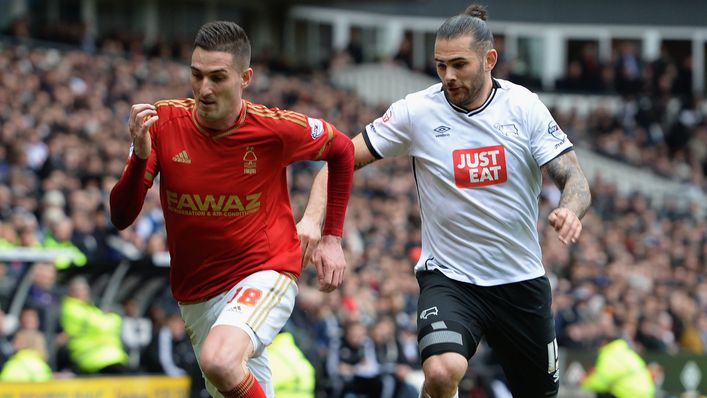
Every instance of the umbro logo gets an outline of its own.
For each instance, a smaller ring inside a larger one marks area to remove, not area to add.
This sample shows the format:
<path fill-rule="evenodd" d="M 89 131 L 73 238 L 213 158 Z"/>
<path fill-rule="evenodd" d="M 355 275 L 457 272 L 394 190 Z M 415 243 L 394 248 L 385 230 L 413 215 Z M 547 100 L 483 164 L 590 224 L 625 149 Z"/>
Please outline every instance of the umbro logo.
<path fill-rule="evenodd" d="M 436 133 L 434 137 L 443 137 L 451 135 L 448 133 L 446 133 L 452 129 L 449 126 L 441 125 L 432 130 Z"/>
<path fill-rule="evenodd" d="M 174 156 L 172 157 L 172 161 L 179 163 L 184 163 L 189 164 L 192 162 L 187 153 L 185 149 Z"/>

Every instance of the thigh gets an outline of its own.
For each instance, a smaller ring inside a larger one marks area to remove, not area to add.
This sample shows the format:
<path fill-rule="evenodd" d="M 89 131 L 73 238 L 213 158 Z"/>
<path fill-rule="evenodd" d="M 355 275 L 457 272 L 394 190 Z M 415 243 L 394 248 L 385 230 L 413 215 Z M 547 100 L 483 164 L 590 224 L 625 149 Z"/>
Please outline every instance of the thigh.
<path fill-rule="evenodd" d="M 496 317 L 486 337 L 489 344 L 495 351 L 504 370 L 510 389 L 515 397 L 556 397 L 559 385 L 558 359 L 553 316 L 551 310 L 551 292 L 548 280 L 544 276 L 532 280 L 489 288 L 489 301 L 494 301 Z"/>
<path fill-rule="evenodd" d="M 260 271 L 245 278 L 228 291 L 202 303 L 180 305 L 182 316 L 185 321 L 185 326 L 198 359 L 204 340 L 215 325 L 226 325 L 238 327 L 248 335 L 253 346 L 253 356 L 248 360 L 247 365 L 262 387 L 268 397 L 274 397 L 271 375 L 267 354 L 264 348 L 269 345 L 289 318 L 293 308 L 298 289 L 295 281 L 289 277 L 274 271 Z M 221 395 L 207 379 L 206 388 L 213 397 L 221 397 Z"/>
<path fill-rule="evenodd" d="M 431 356 L 448 352 L 456 352 L 468 359 L 473 355 L 480 340 L 483 335 L 483 310 L 466 289 L 463 283 L 452 280 L 437 271 L 421 271 L 416 274 L 421 289 L 418 301 L 417 320 L 418 342 L 422 362 Z"/>
<path fill-rule="evenodd" d="M 214 323 L 223 310 L 224 304 L 223 298 L 227 293 L 223 293 L 203 302 L 187 304 L 179 303 L 180 312 L 185 324 L 185 329 L 198 360 L 202 346 Z"/>
<path fill-rule="evenodd" d="M 261 355 L 265 347 L 271 343 L 290 317 L 298 290 L 296 282 L 288 276 L 275 271 L 260 271 L 246 277 L 235 286 L 222 299 L 223 307 L 213 326 L 220 325 L 236 326 L 244 330 L 250 337 L 253 344 L 253 357 Z"/>
<path fill-rule="evenodd" d="M 197 361 L 200 357 L 201 349 L 214 323 L 223 309 L 223 302 L 222 298 L 227 294 L 223 293 L 204 302 L 188 304 L 180 304 L 180 311 L 185 324 L 185 329 L 190 340 L 197 359 Z M 217 398 L 222 398 L 222 396 L 211 382 L 204 377 L 205 386 L 210 395 Z"/>

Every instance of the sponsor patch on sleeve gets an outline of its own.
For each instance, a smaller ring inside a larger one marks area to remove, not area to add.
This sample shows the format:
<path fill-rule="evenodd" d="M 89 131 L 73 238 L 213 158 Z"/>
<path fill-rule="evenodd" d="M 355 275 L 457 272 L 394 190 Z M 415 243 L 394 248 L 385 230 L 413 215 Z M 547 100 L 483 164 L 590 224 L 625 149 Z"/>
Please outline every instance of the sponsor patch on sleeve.
<path fill-rule="evenodd" d="M 548 125 L 548 134 L 549 134 L 558 140 L 562 141 L 564 140 L 566 136 L 555 121 L 551 121 Z"/>
<path fill-rule="evenodd" d="M 564 144 L 567 137 L 565 134 L 554 120 L 551 120 L 548 125 L 548 134 L 552 136 L 557 142 L 554 147 L 557 148 L 563 144 Z"/>
<path fill-rule="evenodd" d="M 310 132 L 311 138 L 314 140 L 318 138 L 324 131 L 324 127 L 322 121 L 318 119 L 308 118 L 308 123 L 310 127 L 311 131 Z"/>

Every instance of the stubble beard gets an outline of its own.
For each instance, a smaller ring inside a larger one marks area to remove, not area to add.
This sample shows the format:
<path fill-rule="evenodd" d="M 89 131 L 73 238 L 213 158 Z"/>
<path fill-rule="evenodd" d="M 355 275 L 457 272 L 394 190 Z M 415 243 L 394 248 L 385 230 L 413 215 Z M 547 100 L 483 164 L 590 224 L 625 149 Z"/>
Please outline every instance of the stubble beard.
<path fill-rule="evenodd" d="M 470 83 L 467 94 L 463 95 L 459 101 L 455 101 L 445 87 L 445 93 L 450 102 L 455 105 L 462 108 L 471 110 L 470 105 L 476 100 L 477 100 L 483 89 L 484 83 L 484 73 L 483 68 L 480 68 L 476 76 Z"/>
<path fill-rule="evenodd" d="M 208 110 L 201 107 L 198 109 L 199 117 L 205 121 L 215 121 L 219 119 L 217 114 L 218 110 L 215 105 L 208 109 Z"/>
<path fill-rule="evenodd" d="M 461 108 L 471 110 L 471 104 L 477 99 L 481 92 L 482 86 L 478 86 L 474 84 L 469 89 L 467 94 L 465 95 L 458 101 L 450 100 L 453 104 Z M 448 98 L 451 98 L 448 93 Z"/>

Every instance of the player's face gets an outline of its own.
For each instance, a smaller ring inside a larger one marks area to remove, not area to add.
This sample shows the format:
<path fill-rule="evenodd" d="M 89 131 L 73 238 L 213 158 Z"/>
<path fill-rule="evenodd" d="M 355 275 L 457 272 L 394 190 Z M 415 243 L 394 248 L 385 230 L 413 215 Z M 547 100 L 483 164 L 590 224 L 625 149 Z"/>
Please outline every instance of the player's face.
<path fill-rule="evenodd" d="M 231 126 L 239 116 L 243 89 L 249 84 L 253 69 L 249 68 L 242 72 L 230 52 L 208 51 L 198 47 L 193 50 L 191 66 L 191 83 L 196 107 L 199 120 L 208 127 L 216 129 L 223 129 Z"/>
<path fill-rule="evenodd" d="M 437 72 L 443 84 L 443 88 L 447 98 L 453 104 L 466 109 L 472 109 L 481 105 L 485 100 L 484 94 L 491 83 L 490 72 L 495 64 L 496 56 L 496 51 L 492 49 L 487 51 L 483 56 L 477 50 L 473 48 L 470 36 L 466 35 L 455 38 L 449 39 L 440 39 L 436 41 L 434 58 Z"/>

